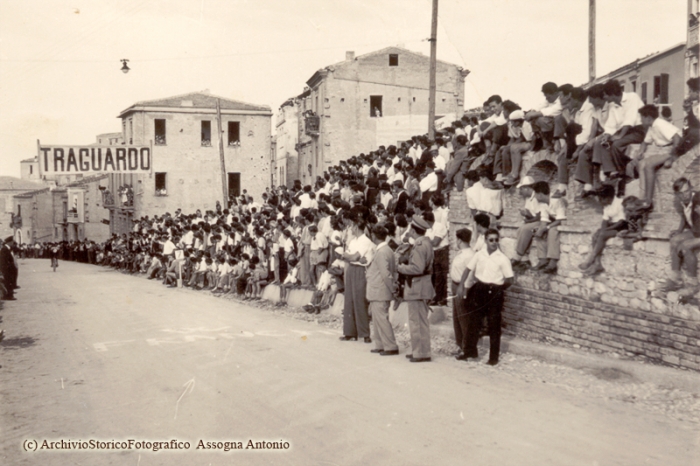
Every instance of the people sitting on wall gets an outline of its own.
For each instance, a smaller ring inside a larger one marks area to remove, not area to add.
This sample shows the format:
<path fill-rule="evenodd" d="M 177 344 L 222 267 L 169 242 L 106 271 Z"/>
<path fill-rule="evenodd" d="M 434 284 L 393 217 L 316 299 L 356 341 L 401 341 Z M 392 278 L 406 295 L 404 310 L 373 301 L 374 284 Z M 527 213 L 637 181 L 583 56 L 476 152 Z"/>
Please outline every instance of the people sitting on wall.
<path fill-rule="evenodd" d="M 679 227 L 670 234 L 671 275 L 663 288 L 667 291 L 679 291 L 680 297 L 690 297 L 698 291 L 697 262 L 696 252 L 700 249 L 700 193 L 694 189 L 691 183 L 687 178 L 681 177 L 674 182 L 673 187 L 675 198 L 675 206 L 680 218 Z M 685 267 L 688 278 L 687 284 L 683 285 L 681 269 Z"/>

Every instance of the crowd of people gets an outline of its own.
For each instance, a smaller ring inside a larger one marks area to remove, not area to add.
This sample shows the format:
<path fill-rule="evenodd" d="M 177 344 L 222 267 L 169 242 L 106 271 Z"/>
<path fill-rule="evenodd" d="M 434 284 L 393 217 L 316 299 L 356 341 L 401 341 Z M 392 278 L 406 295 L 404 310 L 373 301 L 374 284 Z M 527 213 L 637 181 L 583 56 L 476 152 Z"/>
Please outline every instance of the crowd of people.
<path fill-rule="evenodd" d="M 581 187 L 576 198 L 592 197 L 605 206 L 602 227 L 594 234 L 591 255 L 580 267 L 588 274 L 601 273 L 600 256 L 607 240 L 616 235 L 637 239 L 652 203 L 655 170 L 668 165 L 698 142 L 697 79 L 689 81 L 688 126 L 683 132 L 659 116 L 657 107 L 644 104 L 636 94 L 624 92 L 615 80 L 586 89 L 547 82 L 542 88 L 544 102 L 537 108 L 525 112 L 515 103 L 495 95 L 486 100 L 480 115 L 466 115 L 432 137 L 417 134 L 408 141 L 351 157 L 330 168 L 312 184 L 270 187 L 258 201 L 245 192 L 212 210 L 147 216 L 134 221 L 133 231 L 98 244 L 89 240 L 47 245 L 22 246 L 17 252 L 25 257 L 47 257 L 53 253 L 65 259 L 113 267 L 128 273 L 140 273 L 171 287 L 179 285 L 221 293 L 232 293 L 243 299 L 259 299 L 265 285 L 278 284 L 282 306 L 293 288 L 302 286 L 316 291 L 305 311 L 316 314 L 332 305 L 338 292 L 344 292 L 343 341 L 375 342 L 373 352 L 386 356 L 399 354 L 389 317 L 390 303 L 405 303 L 408 311 L 412 362 L 431 361 L 429 320 L 430 306 L 447 304 L 452 300 L 456 341 L 460 349 L 457 359 L 478 358 L 477 344 L 483 320 L 487 320 L 490 339 L 489 365 L 499 363 L 501 316 L 505 289 L 513 283 L 514 273 L 531 267 L 526 259 L 531 243 L 537 247 L 539 262 L 533 269 L 556 274 L 560 252 L 558 228 L 566 219 L 566 197 L 571 171 Z M 688 182 L 678 182 L 684 222 L 672 245 L 680 252 L 674 273 L 683 261 L 691 269 L 698 244 L 700 213 L 692 209 L 700 200 Z M 510 259 L 500 250 L 499 220 L 504 211 L 504 192 L 513 185 L 525 199 L 515 256 Z M 472 219 L 469 227 L 454 232 L 459 252 L 449 264 L 449 193 L 464 190 Z M 558 170 L 554 182 L 520 175 L 524 155 L 534 149 L 554 152 Z M 642 197 L 625 196 L 625 182 L 638 176 L 642 179 Z M 646 147 L 652 144 L 666 148 L 646 158 Z M 642 149 L 631 157 L 627 146 L 640 143 Z"/>

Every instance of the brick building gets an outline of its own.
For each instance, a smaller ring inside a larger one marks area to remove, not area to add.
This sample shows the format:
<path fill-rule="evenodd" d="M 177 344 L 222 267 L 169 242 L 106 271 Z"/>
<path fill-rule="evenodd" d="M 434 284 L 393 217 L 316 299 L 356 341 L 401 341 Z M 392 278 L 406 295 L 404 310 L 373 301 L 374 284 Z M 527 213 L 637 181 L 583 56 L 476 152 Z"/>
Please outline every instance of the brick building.
<path fill-rule="evenodd" d="M 220 102 L 227 188 L 228 194 L 236 196 L 245 188 L 257 201 L 270 182 L 271 108 L 217 97 L 204 92 L 199 92 L 162 99 L 138 102 L 121 112 L 123 142 L 130 145 L 152 145 L 152 171 L 149 175 L 135 174 L 112 174 L 105 195 L 105 203 L 110 210 L 110 221 L 113 233 L 124 233 L 132 228 L 132 219 L 147 215 L 152 216 L 182 208 L 184 212 L 193 212 L 196 208 L 213 209 L 217 200 L 224 204 L 217 129 L 216 104 Z"/>
<path fill-rule="evenodd" d="M 307 87 L 302 94 L 284 103 L 280 109 L 284 121 L 276 127 L 286 134 L 296 131 L 298 135 L 296 146 L 297 158 L 296 167 L 286 167 L 287 180 L 300 179 L 305 184 L 311 182 L 329 166 L 354 155 L 376 149 L 380 145 L 394 144 L 413 135 L 426 133 L 428 128 L 429 57 L 400 47 L 389 47 L 356 57 L 353 52 L 347 52 L 345 61 L 317 70 L 306 83 Z M 436 78 L 436 115 L 462 114 L 464 95 L 464 80 L 469 72 L 455 65 L 438 60 Z M 279 161 L 285 157 L 294 158 L 288 146 L 284 151 L 278 150 L 278 170 L 285 166 Z M 288 112 L 296 113 L 296 118 L 288 118 Z"/>

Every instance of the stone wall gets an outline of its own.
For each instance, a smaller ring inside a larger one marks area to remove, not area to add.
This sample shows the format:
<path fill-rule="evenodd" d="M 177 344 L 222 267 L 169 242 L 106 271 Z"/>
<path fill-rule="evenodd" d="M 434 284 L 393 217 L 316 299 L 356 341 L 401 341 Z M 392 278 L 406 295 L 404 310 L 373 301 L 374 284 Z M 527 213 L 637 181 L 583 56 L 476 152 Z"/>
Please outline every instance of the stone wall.
<path fill-rule="evenodd" d="M 590 250 L 591 235 L 600 226 L 602 209 L 593 201 L 573 201 L 574 183 L 569 186 L 567 220 L 560 228 L 561 258 L 557 275 L 548 275 L 530 270 L 516 277 L 516 285 L 508 291 L 504 314 L 505 326 L 513 332 L 545 337 L 597 350 L 605 350 L 641 356 L 651 360 L 700 371 L 700 310 L 696 304 L 679 305 L 677 293 L 662 293 L 658 290 L 670 271 L 668 233 L 677 227 L 679 220 L 673 206 L 672 184 L 680 175 L 689 178 L 697 188 L 700 184 L 700 148 L 696 148 L 677 161 L 671 169 L 658 171 L 654 202 L 655 208 L 645 231 L 645 240 L 634 244 L 632 250 L 624 250 L 621 239 L 609 240 L 601 260 L 606 272 L 594 277 L 584 277 L 578 267 Z M 505 215 L 500 220 L 503 251 L 513 258 L 518 227 L 521 223 L 518 213 L 524 202 L 513 188 L 507 192 Z M 456 253 L 454 231 L 470 224 L 470 214 L 463 192 L 452 192 L 450 198 L 450 214 L 452 254 Z M 528 172 L 534 161 L 545 159 L 550 156 L 530 153 L 521 174 Z M 627 186 L 627 194 L 636 196 L 637 184 Z M 530 248 L 531 260 L 535 264 L 534 248 Z"/>

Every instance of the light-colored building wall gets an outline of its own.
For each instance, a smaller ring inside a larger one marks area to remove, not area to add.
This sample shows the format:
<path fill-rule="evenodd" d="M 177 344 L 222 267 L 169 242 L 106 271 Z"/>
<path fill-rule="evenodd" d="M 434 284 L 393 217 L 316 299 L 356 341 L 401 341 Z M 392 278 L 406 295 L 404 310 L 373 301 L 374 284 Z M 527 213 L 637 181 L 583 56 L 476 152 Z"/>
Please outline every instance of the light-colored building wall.
<path fill-rule="evenodd" d="M 305 184 L 311 183 L 329 167 L 354 155 L 375 150 L 378 145 L 390 145 L 428 131 L 429 85 L 429 57 L 398 47 L 390 47 L 357 57 L 349 51 L 344 61 L 317 71 L 307 82 L 309 90 L 296 99 L 296 112 L 300 120 L 298 147 L 298 177 Z M 454 114 L 461 115 L 463 111 L 464 91 L 464 80 L 469 72 L 455 65 L 438 61 L 436 72 L 436 115 Z M 319 132 L 307 132 L 307 120 L 319 118 Z M 381 98 L 381 107 L 373 105 L 373 96 Z M 393 55 L 398 57 L 398 64 L 393 64 L 389 58 Z"/>
<path fill-rule="evenodd" d="M 297 146 L 299 135 L 299 127 L 298 104 L 294 99 L 290 99 L 281 106 L 277 115 L 276 128 L 276 180 L 275 184 L 291 186 L 298 173 L 298 157 Z"/>
<path fill-rule="evenodd" d="M 682 105 L 685 93 L 685 49 L 685 44 L 679 44 L 666 50 L 636 60 L 593 81 L 584 87 L 588 87 L 592 84 L 605 82 L 611 79 L 617 79 L 624 87 L 625 92 L 636 92 L 647 104 L 656 104 L 660 108 L 666 106 L 671 107 L 673 122 L 676 126 L 682 127 L 684 116 Z M 668 102 L 663 102 L 654 99 L 655 87 L 655 78 L 660 78 L 662 74 L 668 75 Z"/>
<path fill-rule="evenodd" d="M 211 113 L 139 112 L 133 115 L 134 127 L 133 145 L 149 145 L 155 138 L 155 119 L 166 120 L 166 144 L 153 144 L 153 174 L 139 177 L 141 186 L 135 185 L 136 195 L 141 194 L 140 205 L 135 206 L 139 215 L 158 215 L 181 208 L 186 212 L 202 209 L 213 209 L 217 200 L 224 204 L 218 140 L 211 141 L 210 146 L 203 146 L 201 140 L 201 121 L 211 121 L 212 135 L 216 134 L 216 115 Z M 230 146 L 224 141 L 225 168 L 227 173 L 240 173 L 240 190 L 245 189 L 258 201 L 269 184 L 270 174 L 269 156 L 271 132 L 269 115 L 251 115 L 226 113 L 222 111 L 222 125 L 225 132 L 229 121 L 240 122 L 240 145 Z M 156 173 L 166 173 L 166 195 L 157 195 L 155 187 Z"/>
<path fill-rule="evenodd" d="M 124 140 L 123 138 L 123 134 L 119 132 L 113 133 L 106 133 L 98 134 L 95 138 L 95 144 L 98 145 L 105 146 L 122 145 Z"/>

